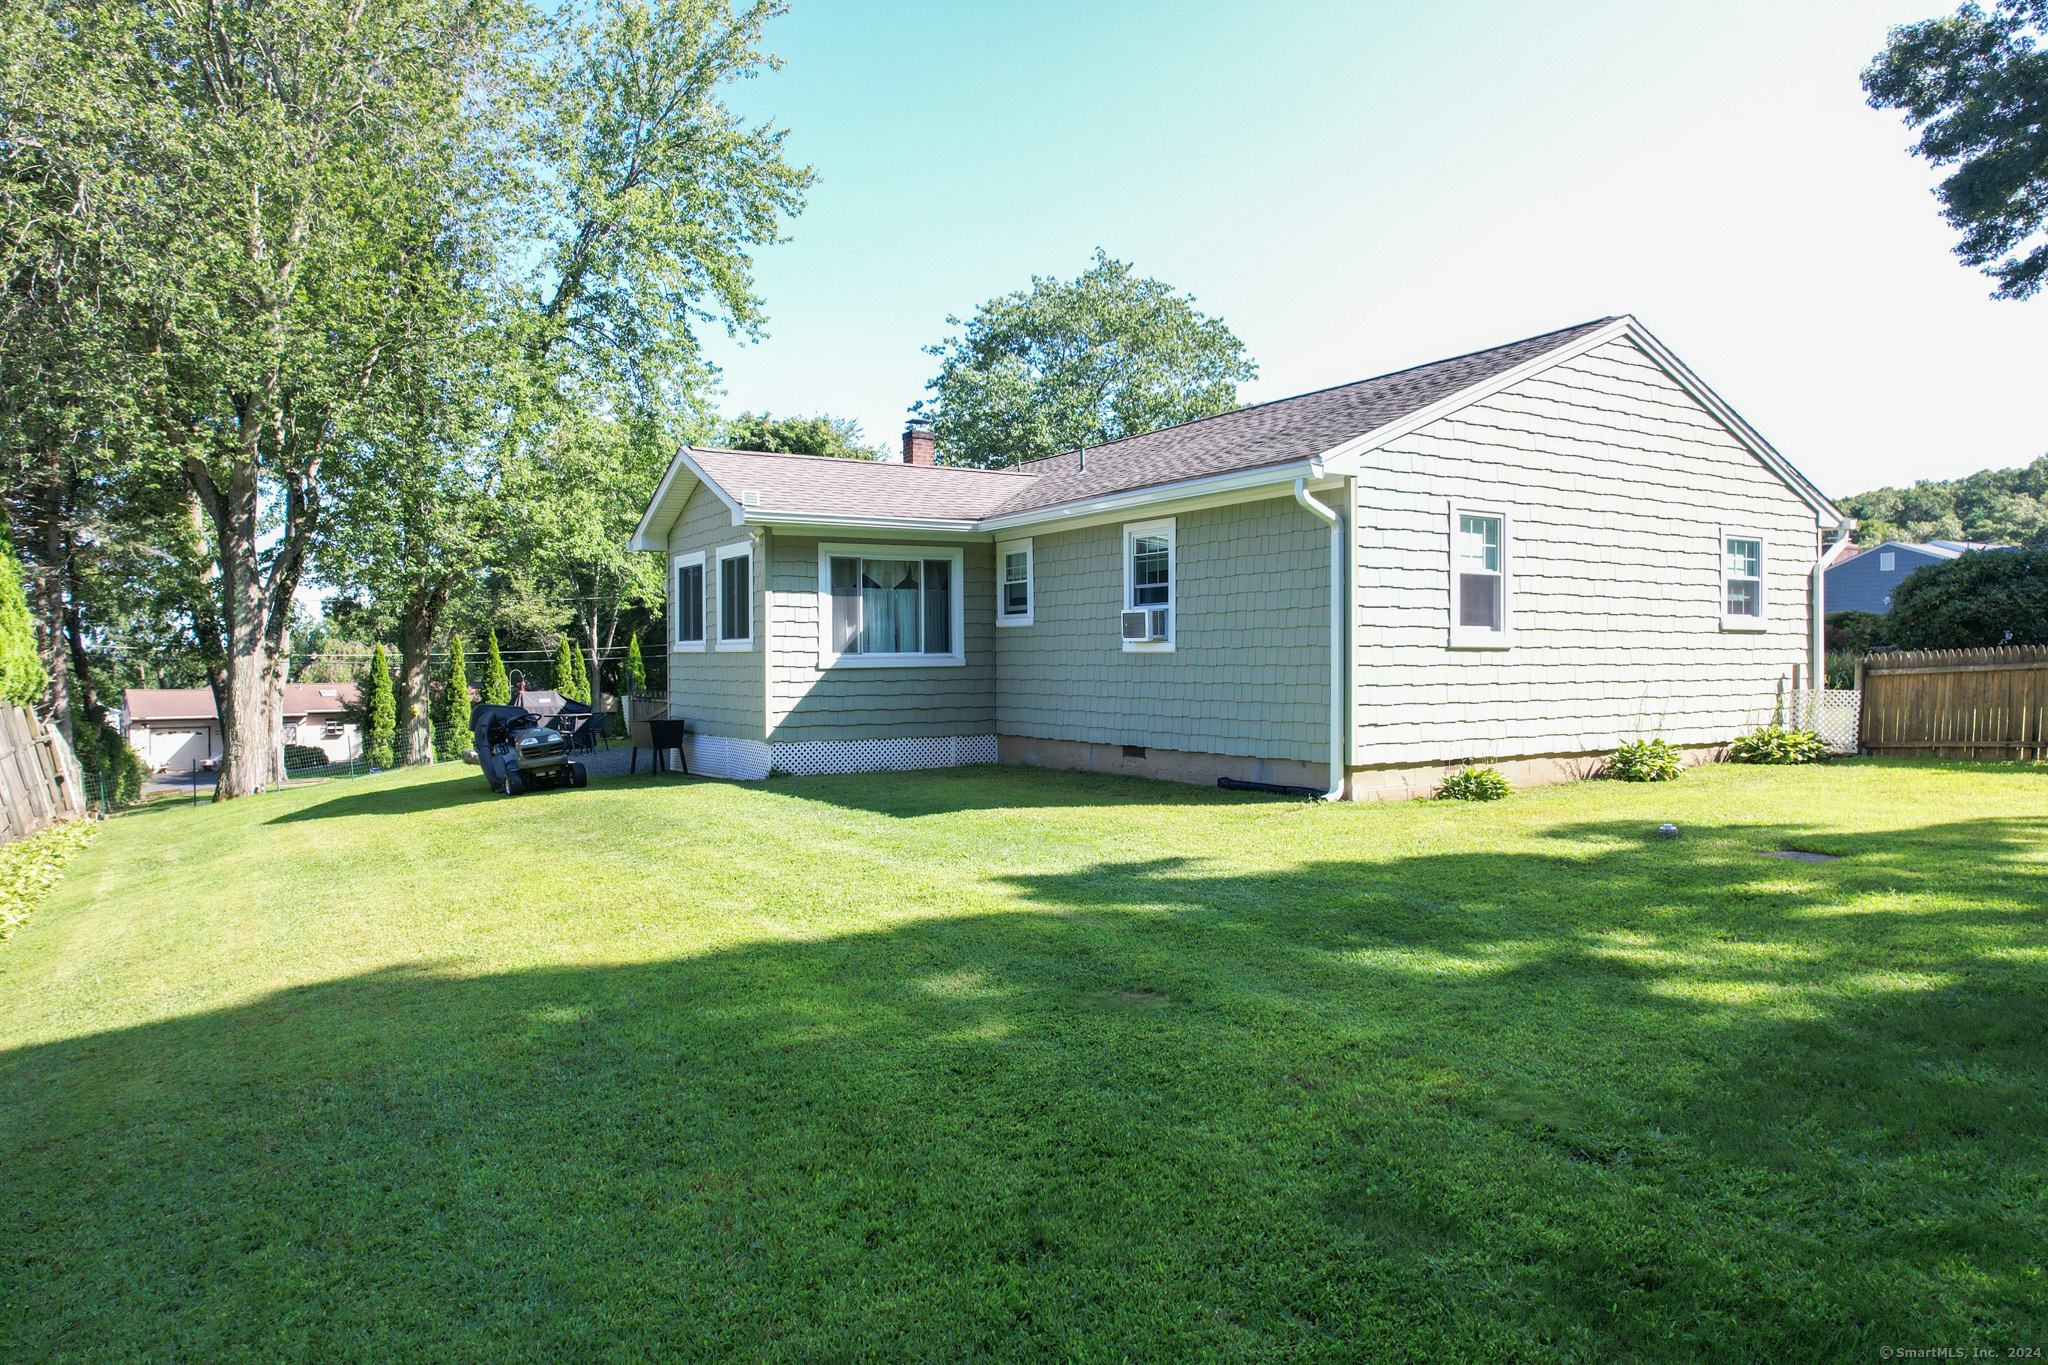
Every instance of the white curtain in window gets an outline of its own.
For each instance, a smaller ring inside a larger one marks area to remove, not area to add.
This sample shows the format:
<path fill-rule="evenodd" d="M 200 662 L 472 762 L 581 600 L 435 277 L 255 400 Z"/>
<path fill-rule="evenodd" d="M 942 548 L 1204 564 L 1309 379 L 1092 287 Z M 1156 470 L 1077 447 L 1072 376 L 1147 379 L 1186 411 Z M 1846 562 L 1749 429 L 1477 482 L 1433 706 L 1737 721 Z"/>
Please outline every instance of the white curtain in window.
<path fill-rule="evenodd" d="M 862 618 L 859 651 L 864 654 L 891 653 L 914 653 L 920 651 L 920 565 L 918 561 L 860 560 Z"/>

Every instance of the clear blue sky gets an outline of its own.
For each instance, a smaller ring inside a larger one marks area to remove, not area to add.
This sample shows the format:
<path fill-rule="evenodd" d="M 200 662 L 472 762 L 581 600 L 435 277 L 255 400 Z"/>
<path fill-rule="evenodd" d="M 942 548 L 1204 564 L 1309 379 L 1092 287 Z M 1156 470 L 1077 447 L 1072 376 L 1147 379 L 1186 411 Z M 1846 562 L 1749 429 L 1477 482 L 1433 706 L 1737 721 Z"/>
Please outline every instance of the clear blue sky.
<path fill-rule="evenodd" d="M 1097 245 L 1187 292 L 1234 327 L 1262 369 L 1242 400 L 1276 399 L 1616 312 L 1634 312 L 1830 493 L 2025 462 L 2048 451 L 2048 301 L 1991 302 L 1989 280 L 1957 262 L 1902 123 L 1864 106 L 1857 77 L 1891 24 L 1944 11 L 1951 0 L 1793 0 L 1320 3 L 799 0 L 768 36 L 787 68 L 729 91 L 735 108 L 790 128 L 790 151 L 821 177 L 788 242 L 762 251 L 757 278 L 771 317 L 768 341 L 743 346 L 706 334 L 727 391 L 723 408 L 856 417 L 870 439 L 891 443 L 937 363 L 920 348 L 947 335 L 946 319 L 1042 274 L 1076 275 Z"/>

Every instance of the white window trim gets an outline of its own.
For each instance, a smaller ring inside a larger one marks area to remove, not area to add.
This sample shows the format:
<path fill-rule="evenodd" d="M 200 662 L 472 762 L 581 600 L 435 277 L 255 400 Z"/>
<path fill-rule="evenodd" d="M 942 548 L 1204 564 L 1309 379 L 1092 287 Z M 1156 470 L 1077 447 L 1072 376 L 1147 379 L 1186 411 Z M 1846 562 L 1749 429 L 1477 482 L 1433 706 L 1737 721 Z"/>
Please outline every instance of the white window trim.
<path fill-rule="evenodd" d="M 708 646 L 705 638 L 685 642 L 679 636 L 679 622 L 675 597 L 678 570 L 685 567 L 704 567 L 706 556 L 702 550 L 671 555 L 669 568 L 670 618 L 670 647 L 672 651 L 687 652 L 702 652 Z M 705 623 L 707 636 L 711 616 L 707 601 L 700 601 L 700 619 Z M 700 597 L 708 597 L 710 575 L 706 573 Z"/>
<path fill-rule="evenodd" d="M 722 652 L 743 652 L 755 649 L 754 596 L 759 587 L 757 565 L 753 563 L 754 542 L 750 539 L 717 547 L 715 554 L 718 568 L 714 583 L 707 583 L 707 597 L 720 608 L 715 617 L 707 610 L 707 637 L 711 635 L 714 619 L 717 628 L 716 650 Z M 749 560 L 747 637 L 729 640 L 724 634 L 723 595 L 724 564 L 731 559 L 745 558 Z"/>
<path fill-rule="evenodd" d="M 962 667 L 966 662 L 964 644 L 964 551 L 960 546 L 857 543 L 820 544 L 818 554 L 818 586 L 815 594 L 819 668 L 881 668 Z M 831 612 L 830 562 L 833 557 L 881 559 L 949 559 L 953 584 L 950 595 L 952 652 L 944 654 L 840 654 L 830 650 Z"/>
<path fill-rule="evenodd" d="M 1761 633 L 1769 630 L 1770 594 L 1767 587 L 1771 564 L 1770 540 L 1761 530 L 1723 525 L 1719 531 L 1716 559 L 1717 611 L 1722 631 L 1750 633 Z M 1729 576 L 1727 566 L 1727 542 L 1732 539 L 1755 540 L 1759 546 L 1759 610 L 1756 616 L 1731 615 L 1727 610 Z"/>
<path fill-rule="evenodd" d="M 1450 499 L 1447 504 L 1446 577 L 1445 581 L 1448 630 L 1447 647 L 1454 650 L 1507 650 L 1513 648 L 1515 627 L 1513 519 L 1503 506 Z M 1467 515 L 1497 518 L 1501 524 L 1502 629 L 1493 631 L 1459 625 L 1457 542 L 1460 518 Z"/>
<path fill-rule="evenodd" d="M 1123 652 L 1150 653 L 1175 652 L 1178 628 L 1178 588 L 1180 575 L 1178 563 L 1176 519 L 1172 517 L 1126 524 L 1122 528 L 1123 591 L 1118 613 L 1119 631 L 1122 611 L 1139 609 L 1133 600 L 1135 587 L 1133 556 L 1134 540 L 1141 536 L 1164 535 L 1168 542 L 1169 569 L 1168 594 L 1165 606 L 1168 612 L 1166 639 L 1157 642 L 1121 641 Z M 1156 607 L 1162 604 L 1152 603 L 1147 606 Z"/>
<path fill-rule="evenodd" d="M 995 622 L 998 627 L 1016 627 L 1033 625 L 1035 621 L 1036 592 L 1035 587 L 1035 558 L 1032 538 L 996 542 L 995 550 Z M 1022 552 L 1025 556 L 1026 609 L 1021 615 L 1004 615 L 1005 589 L 1005 566 L 1007 555 Z"/>

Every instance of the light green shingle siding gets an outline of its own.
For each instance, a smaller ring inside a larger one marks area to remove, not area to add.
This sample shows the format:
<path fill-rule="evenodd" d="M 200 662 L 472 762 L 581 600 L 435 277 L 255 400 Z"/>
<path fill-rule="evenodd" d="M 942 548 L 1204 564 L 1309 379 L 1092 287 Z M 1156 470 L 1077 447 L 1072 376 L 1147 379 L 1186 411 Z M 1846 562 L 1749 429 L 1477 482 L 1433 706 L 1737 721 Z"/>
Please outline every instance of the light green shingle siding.
<path fill-rule="evenodd" d="M 935 553 L 963 548 L 964 665 L 888 668 L 820 668 L 818 646 L 819 545 L 864 542 L 866 537 L 836 535 L 824 540 L 778 534 L 771 539 L 769 582 L 773 605 L 772 741 L 783 742 L 990 735 L 994 730 L 993 627 L 994 604 L 993 549 L 988 544 L 930 546 Z M 873 543 L 918 544 L 908 537 Z"/>
<path fill-rule="evenodd" d="M 1807 654 L 1808 573 L 1817 552 L 1816 514 L 1643 352 L 1625 339 L 1570 360 L 1372 452 L 1356 483 L 1354 764 L 1391 764 L 1554 754 L 1603 754 L 1632 738 L 1660 735 L 1678 744 L 1720 743 L 1769 717 L 1783 685 Z M 1498 507 L 1509 516 L 1512 650 L 1497 653 L 1446 649 L 1450 607 L 1448 498 Z M 1766 633 L 1725 632 L 1720 619 L 1719 533 L 1722 527 L 1760 531 L 1767 539 Z"/>
<path fill-rule="evenodd" d="M 1124 590 L 1122 523 L 1062 532 L 1033 531 L 1035 624 L 996 630 L 996 725 L 1001 734 L 1186 751 L 1316 761 L 1327 755 L 1327 528 L 1288 497 L 1183 513 L 1176 520 L 1175 651 L 1124 652 L 1119 632 Z"/>
<path fill-rule="evenodd" d="M 716 554 L 718 547 L 748 539 L 754 532 L 732 524 L 729 508 L 701 485 L 690 497 L 669 538 L 669 555 L 701 551 L 706 554 L 704 619 L 707 639 L 704 650 L 676 650 L 672 644 L 673 625 L 664 628 L 671 638 L 668 677 L 671 714 L 683 716 L 697 733 L 737 739 L 763 740 L 764 666 L 757 638 L 753 649 L 721 651 L 716 648 L 719 632 L 719 598 Z M 762 581 L 757 550 L 754 573 L 754 626 L 758 638 Z"/>

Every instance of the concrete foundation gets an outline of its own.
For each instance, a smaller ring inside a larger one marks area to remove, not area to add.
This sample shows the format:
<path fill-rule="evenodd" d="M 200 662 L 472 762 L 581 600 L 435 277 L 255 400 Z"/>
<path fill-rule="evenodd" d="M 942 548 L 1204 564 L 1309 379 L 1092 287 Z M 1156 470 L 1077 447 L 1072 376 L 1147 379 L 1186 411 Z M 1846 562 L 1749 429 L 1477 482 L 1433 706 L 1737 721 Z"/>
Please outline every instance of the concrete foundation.
<path fill-rule="evenodd" d="M 1219 777 L 1326 790 L 1328 764 L 1003 735 L 997 737 L 999 763 L 1093 772 L 1111 772 L 1162 780 L 1214 785 Z M 1548 786 L 1598 777 L 1606 754 L 1542 754 L 1497 759 L 1356 767 L 1348 770 L 1346 799 L 1360 801 L 1429 798 L 1450 774 L 1468 765 L 1497 767 L 1516 788 Z M 1723 760 L 1726 746 L 1689 746 L 1680 749 L 1687 766 Z"/>
<path fill-rule="evenodd" d="M 999 735 L 998 762 L 1069 770 L 1116 773 L 1163 780 L 1212 785 L 1221 777 L 1291 786 L 1312 787 L 1319 792 L 1327 788 L 1328 764 L 1263 758 Z"/>

